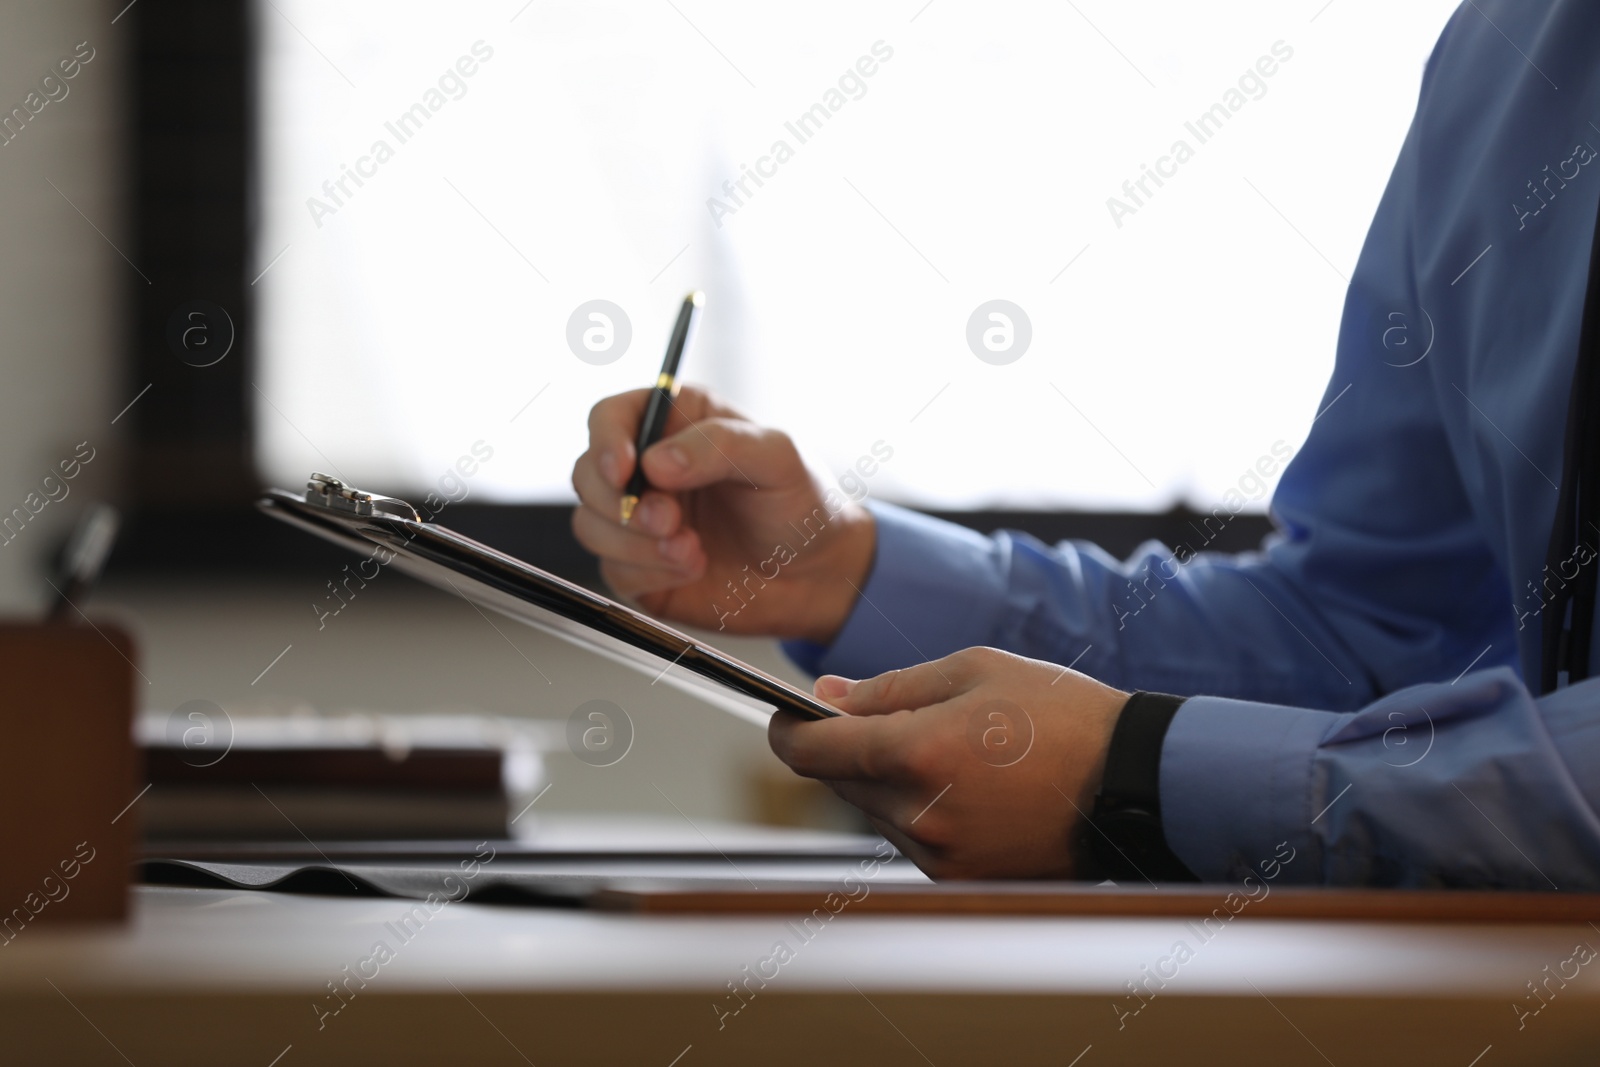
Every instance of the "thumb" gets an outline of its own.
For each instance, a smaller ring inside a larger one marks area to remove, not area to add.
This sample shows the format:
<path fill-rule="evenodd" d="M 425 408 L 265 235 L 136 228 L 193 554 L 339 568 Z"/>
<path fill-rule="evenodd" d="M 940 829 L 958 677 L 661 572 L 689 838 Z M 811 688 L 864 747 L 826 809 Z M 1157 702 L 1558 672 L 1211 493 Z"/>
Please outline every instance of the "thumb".
<path fill-rule="evenodd" d="M 642 457 L 643 470 L 653 486 L 666 491 L 694 489 L 726 481 L 761 489 L 787 488 L 809 478 L 797 449 L 787 434 L 735 418 L 707 418 L 656 443 Z"/>
<path fill-rule="evenodd" d="M 881 715 L 903 710 L 914 710 L 946 701 L 963 691 L 964 687 L 957 686 L 948 672 L 941 670 L 938 661 L 931 661 L 907 668 L 892 671 L 858 682 L 826 676 L 817 680 L 817 694 L 852 715 Z M 824 686 L 839 696 L 824 694 Z"/>

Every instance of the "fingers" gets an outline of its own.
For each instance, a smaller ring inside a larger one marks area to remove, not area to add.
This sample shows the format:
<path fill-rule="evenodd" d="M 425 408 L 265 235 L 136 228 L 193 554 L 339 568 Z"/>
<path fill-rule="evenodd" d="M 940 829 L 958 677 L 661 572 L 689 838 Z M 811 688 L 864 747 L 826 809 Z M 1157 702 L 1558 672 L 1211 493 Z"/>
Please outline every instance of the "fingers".
<path fill-rule="evenodd" d="M 1010 653 L 987 647 L 971 647 L 942 658 L 856 682 L 825 675 L 817 681 L 817 695 L 854 715 L 881 715 L 903 710 L 914 710 L 947 701 L 972 689 L 985 677 L 1027 661 Z"/>
<path fill-rule="evenodd" d="M 836 795 L 861 811 L 877 826 L 895 828 L 903 834 L 910 821 L 918 816 L 920 809 L 913 805 L 912 793 L 907 787 L 890 785 L 885 783 L 844 780 L 830 780 L 825 782 Z"/>
<path fill-rule="evenodd" d="M 910 715 L 857 718 L 849 715 L 821 721 L 805 720 L 779 711 L 769 722 L 769 745 L 784 763 L 803 776 L 833 781 L 871 781 L 902 782 L 914 780 L 926 771 L 927 746 L 914 730 Z"/>
<path fill-rule="evenodd" d="M 592 510 L 603 520 L 620 524 L 621 485 L 612 483 L 604 477 L 592 453 L 585 453 L 575 464 L 571 478 L 573 486 L 579 496 L 581 506 Z M 682 508 L 672 495 L 649 490 L 643 496 L 628 528 L 629 532 L 657 537 L 669 537 L 677 532 L 683 520 Z"/>
<path fill-rule="evenodd" d="M 572 518 L 572 532 L 581 545 L 604 562 L 673 572 L 682 580 L 688 575 L 704 568 L 705 556 L 697 533 L 691 529 L 682 529 L 667 537 L 657 537 L 632 525 L 626 528 L 620 526 L 615 515 L 605 516 L 586 506 L 574 510 Z"/>
<path fill-rule="evenodd" d="M 589 448 L 580 461 L 589 460 L 593 463 L 595 471 L 607 485 L 619 490 L 625 484 L 633 469 L 635 444 L 646 403 L 652 390 L 638 389 L 604 398 L 593 406 L 588 417 Z"/>
<path fill-rule="evenodd" d="M 930 850 L 915 842 L 893 825 L 869 815 L 868 820 L 877 832 L 894 846 L 900 854 L 925 872 L 932 866 Z"/>
<path fill-rule="evenodd" d="M 581 456 L 573 470 L 572 483 L 580 498 L 580 505 L 572 515 L 572 530 L 579 543 L 602 560 L 639 566 L 681 570 L 695 562 L 699 551 L 697 538 L 692 531 L 680 531 L 681 512 L 675 500 L 663 494 L 652 492 L 646 494 L 635 517 L 638 521 L 625 528 L 620 523 L 620 487 L 609 483 L 602 474 L 593 452 Z"/>
<path fill-rule="evenodd" d="M 631 542 L 604 528 L 611 524 L 621 531 L 620 508 L 622 493 L 635 468 L 635 439 L 651 389 L 634 390 L 603 399 L 592 408 L 589 417 L 590 447 L 574 464 L 571 480 L 587 517 L 574 517 L 575 536 L 592 552 L 620 563 L 644 566 L 664 562 L 681 567 L 692 567 L 699 550 L 695 540 L 679 536 L 685 518 L 681 504 L 669 490 L 694 488 L 727 479 L 748 480 L 740 471 L 747 466 L 779 477 L 805 472 L 792 445 L 784 435 L 760 429 L 702 391 L 685 387 L 674 401 L 667 422 L 666 448 L 651 448 L 645 470 L 655 488 L 644 495 L 626 532 L 645 538 Z M 737 452 L 752 453 L 741 462 L 732 457 Z M 661 542 L 652 548 L 647 542 L 653 538 Z M 792 467 L 782 466 L 792 458 Z"/>
<path fill-rule="evenodd" d="M 612 482 L 600 472 L 598 460 L 592 453 L 585 453 L 575 464 L 571 478 L 572 484 L 579 497 L 581 506 L 591 509 L 601 518 L 613 522 L 620 522 L 621 485 Z M 676 532 L 682 520 L 681 508 L 671 495 L 648 491 L 639 504 L 629 528 L 634 532 L 659 537 L 669 536 Z"/>
<path fill-rule="evenodd" d="M 873 723 L 866 720 L 854 720 L 847 716 L 823 721 L 810 721 L 779 711 L 772 716 L 768 725 L 769 745 L 777 756 L 795 772 L 808 777 L 832 780 L 858 780 L 868 778 L 861 758 Z M 811 727 L 834 727 L 826 732 Z"/>
<path fill-rule="evenodd" d="M 947 658 L 888 673 L 859 682 L 827 674 L 816 680 L 815 695 L 849 714 L 824 721 L 808 721 L 779 713 L 769 721 L 769 743 L 775 753 L 796 772 L 809 777 L 842 781 L 915 781 L 934 771 L 938 753 L 931 749 L 932 729 L 917 730 L 912 712 L 921 709 L 930 711 L 968 689 L 975 667 L 964 654 L 987 650 L 967 650 Z"/>
<path fill-rule="evenodd" d="M 575 462 L 571 479 L 581 505 L 573 520 L 574 534 L 583 546 L 603 559 L 643 566 L 655 565 L 682 568 L 693 565 L 698 550 L 696 538 L 679 535 L 683 517 L 681 506 L 671 495 L 652 491 L 645 494 L 627 529 L 620 525 L 621 494 L 633 469 L 634 446 L 632 438 L 650 390 L 637 390 L 601 400 L 590 412 L 591 447 Z M 705 397 L 694 393 L 694 406 L 705 407 Z"/>
<path fill-rule="evenodd" d="M 843 686 L 849 680 L 826 676 L 817 680 L 817 694 L 854 716 L 884 715 L 903 710 L 911 710 L 946 701 L 964 691 L 964 687 L 957 684 L 956 677 L 966 677 L 949 664 L 947 660 L 933 661 L 894 671 Z"/>
<path fill-rule="evenodd" d="M 646 404 L 654 389 L 644 388 L 625 392 L 602 399 L 593 406 L 588 417 L 589 443 L 588 455 L 592 455 L 598 471 L 608 484 L 620 489 L 631 475 L 635 458 L 635 445 Z M 698 388 L 685 385 L 674 400 L 665 429 L 667 436 L 676 433 L 693 423 L 710 417 L 738 418 L 737 413 Z"/>
<path fill-rule="evenodd" d="M 779 713 L 769 722 L 769 743 L 777 755 L 796 772 L 809 777 L 846 781 L 876 780 L 898 782 L 926 780 L 945 774 L 950 753 L 940 746 L 934 722 L 945 714 L 961 716 L 963 704 L 951 702 L 973 688 L 985 674 L 1018 657 L 989 648 L 970 648 L 946 657 L 857 682 L 831 675 L 817 679 L 815 694 L 848 714 L 824 721 L 806 721 Z"/>
<path fill-rule="evenodd" d="M 668 491 L 693 489 L 725 481 L 757 488 L 785 488 L 809 477 L 796 447 L 787 434 L 735 417 L 707 417 L 669 435 L 650 448 L 643 457 L 643 470 L 653 486 Z"/>
<path fill-rule="evenodd" d="M 949 842 L 936 815 L 937 796 L 874 783 L 827 782 L 834 793 L 863 812 L 871 825 L 903 855 L 932 877 L 943 865 L 944 851 Z"/>

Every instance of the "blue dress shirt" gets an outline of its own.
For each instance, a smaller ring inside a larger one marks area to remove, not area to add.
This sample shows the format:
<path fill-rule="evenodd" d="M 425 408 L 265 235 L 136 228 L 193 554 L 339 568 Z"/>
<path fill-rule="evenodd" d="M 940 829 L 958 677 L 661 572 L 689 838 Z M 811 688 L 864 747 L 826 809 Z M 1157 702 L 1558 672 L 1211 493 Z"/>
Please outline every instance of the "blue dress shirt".
<path fill-rule="evenodd" d="M 1087 542 L 1048 546 L 1016 532 L 984 536 L 889 505 L 874 504 L 879 539 L 870 582 L 831 648 L 788 642 L 789 655 L 805 668 L 860 678 L 983 644 L 1067 665 L 1119 687 L 1190 695 L 1166 734 L 1159 777 L 1167 843 L 1202 879 L 1238 879 L 1287 842 L 1296 852 L 1279 877 L 1304 883 L 1600 889 L 1600 677 L 1538 696 L 1541 611 L 1558 576 L 1543 573 L 1562 469 L 1562 445 L 1600 187 L 1600 5 L 1576 0 L 1475 0 L 1454 13 L 1425 69 L 1417 113 L 1369 232 L 1346 297 L 1333 374 L 1304 447 L 1285 468 L 1271 505 L 1279 529 L 1256 554 L 1199 553 L 1180 565 L 1171 550 L 1152 541 L 1121 563 Z M 1232 501 L 1216 511 L 1208 531 L 1227 521 Z"/>

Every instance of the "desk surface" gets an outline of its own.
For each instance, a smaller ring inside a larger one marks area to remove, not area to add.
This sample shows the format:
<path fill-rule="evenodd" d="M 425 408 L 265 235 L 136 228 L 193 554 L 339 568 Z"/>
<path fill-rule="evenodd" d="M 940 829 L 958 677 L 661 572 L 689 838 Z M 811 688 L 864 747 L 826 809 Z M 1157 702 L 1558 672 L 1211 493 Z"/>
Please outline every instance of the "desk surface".
<path fill-rule="evenodd" d="M 10 1062 L 174 1064 L 455 1063 L 632 1063 L 689 1066 L 726 1063 L 1074 1063 L 1227 1062 L 1478 1065 L 1587 1062 L 1600 1046 L 1600 964 L 1573 961 L 1578 943 L 1600 947 L 1600 932 L 1589 926 L 1510 926 L 1239 920 L 1210 936 L 1179 919 L 835 917 L 812 931 L 780 916 L 671 918 L 447 903 L 431 914 L 418 902 L 143 886 L 128 929 L 65 932 L 33 927 L 0 950 L 0 1042 Z"/>

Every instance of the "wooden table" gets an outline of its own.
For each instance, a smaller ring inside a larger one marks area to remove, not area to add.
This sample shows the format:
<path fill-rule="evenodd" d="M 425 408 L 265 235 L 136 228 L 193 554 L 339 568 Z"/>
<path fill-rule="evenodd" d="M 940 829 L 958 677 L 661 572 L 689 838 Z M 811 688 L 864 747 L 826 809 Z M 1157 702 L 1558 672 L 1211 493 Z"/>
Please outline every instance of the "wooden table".
<path fill-rule="evenodd" d="M 1204 943 L 1182 919 L 838 916 L 811 933 L 778 916 L 668 917 L 454 903 L 430 913 L 412 901 L 142 886 L 134 891 L 134 919 L 126 929 L 64 932 L 30 928 L 0 951 L 0 1060 L 8 1064 L 429 1064 L 886 1064 L 1201 1064 L 1472 1065 L 1592 1063 L 1600 1056 L 1600 962 L 1571 963 L 1578 943 L 1600 947 L 1600 931 L 1588 925 L 1452 925 L 1261 919 L 1236 921 Z M 1526 983 L 1547 980 L 1542 1009 L 1519 1020 L 1517 1008 L 1539 1008 Z M 755 995 L 736 999 L 728 985 L 742 981 Z"/>

